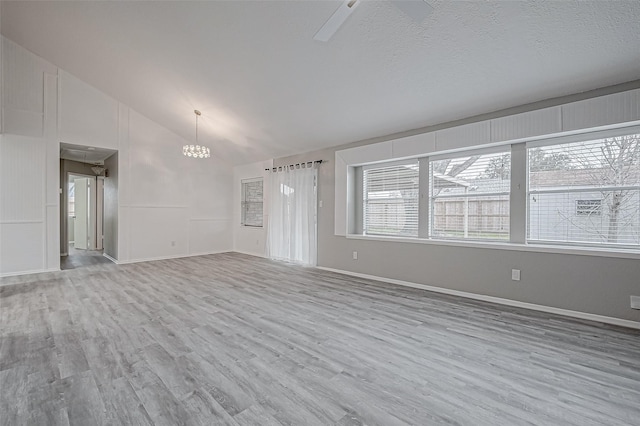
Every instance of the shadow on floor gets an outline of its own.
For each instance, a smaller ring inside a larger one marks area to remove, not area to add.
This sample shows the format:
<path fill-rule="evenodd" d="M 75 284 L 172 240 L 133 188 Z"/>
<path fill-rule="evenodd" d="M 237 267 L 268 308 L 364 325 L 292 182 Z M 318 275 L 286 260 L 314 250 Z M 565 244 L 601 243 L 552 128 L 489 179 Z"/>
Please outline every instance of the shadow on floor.
<path fill-rule="evenodd" d="M 63 270 L 74 269 L 101 264 L 113 263 L 109 259 L 103 256 L 103 250 L 85 250 L 75 249 L 73 244 L 69 244 L 68 256 L 61 256 L 60 261 L 60 268 Z"/>

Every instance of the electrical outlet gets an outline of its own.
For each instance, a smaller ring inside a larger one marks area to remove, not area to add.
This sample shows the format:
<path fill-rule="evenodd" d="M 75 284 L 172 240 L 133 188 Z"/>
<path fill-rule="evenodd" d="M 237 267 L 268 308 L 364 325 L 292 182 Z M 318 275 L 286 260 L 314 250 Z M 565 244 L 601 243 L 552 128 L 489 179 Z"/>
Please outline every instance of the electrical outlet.
<path fill-rule="evenodd" d="M 172 247 L 176 245 L 176 241 L 171 241 L 171 245 Z"/>
<path fill-rule="evenodd" d="M 353 255 L 352 253 L 353 260 L 357 260 L 358 258 L 358 253 L 357 251 L 353 251 Z"/>
<path fill-rule="evenodd" d="M 640 309 L 640 296 L 630 296 L 630 305 L 632 309 Z"/>
<path fill-rule="evenodd" d="M 518 269 L 512 269 L 512 274 L 511 276 L 512 280 L 516 281 L 520 281 L 521 271 Z"/>

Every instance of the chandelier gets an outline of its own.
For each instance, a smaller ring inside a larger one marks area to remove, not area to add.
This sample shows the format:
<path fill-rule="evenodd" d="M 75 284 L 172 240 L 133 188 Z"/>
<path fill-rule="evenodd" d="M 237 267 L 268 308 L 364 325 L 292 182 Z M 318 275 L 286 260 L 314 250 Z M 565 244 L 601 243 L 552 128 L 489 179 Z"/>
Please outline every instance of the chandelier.
<path fill-rule="evenodd" d="M 201 116 L 201 112 L 197 110 L 193 110 L 196 116 L 195 133 L 195 145 L 191 144 L 185 145 L 183 147 L 183 155 L 194 158 L 210 158 L 210 148 L 198 144 L 198 117 Z"/>
<path fill-rule="evenodd" d="M 91 170 L 98 176 L 102 174 L 106 169 L 100 165 L 98 164 L 94 165 L 96 166 L 91 167 Z"/>

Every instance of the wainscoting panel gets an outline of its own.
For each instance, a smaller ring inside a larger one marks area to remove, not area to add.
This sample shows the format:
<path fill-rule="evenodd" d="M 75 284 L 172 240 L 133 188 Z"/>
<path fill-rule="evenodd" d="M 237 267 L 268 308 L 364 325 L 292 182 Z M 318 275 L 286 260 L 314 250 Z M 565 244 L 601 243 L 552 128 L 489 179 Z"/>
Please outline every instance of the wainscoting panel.
<path fill-rule="evenodd" d="M 0 223 L 0 261 L 0 276 L 18 273 L 39 272 L 45 268 L 44 250 L 45 244 L 45 239 L 44 224 L 40 221 L 16 221 L 14 222 L 4 222 Z"/>

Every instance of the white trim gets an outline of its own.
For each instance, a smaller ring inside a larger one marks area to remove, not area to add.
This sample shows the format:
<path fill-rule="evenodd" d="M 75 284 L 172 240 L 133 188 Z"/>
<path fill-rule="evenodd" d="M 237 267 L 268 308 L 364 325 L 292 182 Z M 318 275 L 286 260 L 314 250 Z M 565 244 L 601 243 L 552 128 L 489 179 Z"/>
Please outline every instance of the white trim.
<path fill-rule="evenodd" d="M 639 121 L 633 121 L 612 125 L 576 130 L 568 132 L 562 132 L 559 134 L 545 135 L 535 138 L 527 138 L 526 145 L 527 149 L 572 143 L 590 141 L 595 141 L 601 139 L 640 133 Z"/>
<path fill-rule="evenodd" d="M 595 314 L 535 304 L 491 296 L 438 287 L 405 281 L 366 274 L 318 266 L 315 268 L 327 271 L 347 275 L 399 285 L 409 287 L 476 300 L 543 312 L 592 321 L 636 329 L 640 329 L 640 322 Z"/>
<path fill-rule="evenodd" d="M 125 260 L 119 260 L 115 262 L 119 265 L 154 261 L 175 259 L 193 257 L 232 252 L 232 250 L 219 250 L 221 251 L 216 251 L 188 254 L 176 255 L 164 256 L 148 258 L 135 259 Z"/>
<path fill-rule="evenodd" d="M 412 238 L 391 236 L 348 234 L 345 238 L 353 239 L 420 244 L 491 249 L 560 254 L 592 256 L 631 259 L 636 259 L 640 260 L 640 250 L 632 249 L 627 250 L 621 249 L 612 250 L 610 247 L 579 247 L 542 244 L 526 244 L 492 241 L 462 240 L 450 240 L 431 238 L 432 239 L 420 238 Z"/>
<path fill-rule="evenodd" d="M 264 254 L 252 253 L 247 251 L 243 251 L 235 249 L 232 251 L 234 252 L 246 255 L 258 257 L 266 259 L 268 259 L 266 255 Z"/>
<path fill-rule="evenodd" d="M 119 207 L 127 207 L 133 209 L 188 209 L 189 207 L 190 206 L 182 205 L 119 205 Z"/>
<path fill-rule="evenodd" d="M 476 155 L 485 155 L 502 153 L 506 154 L 510 154 L 511 150 L 510 149 L 511 141 L 503 141 L 480 145 L 482 146 L 457 148 L 455 150 L 451 150 L 444 153 L 432 153 L 425 155 L 431 161 L 437 161 L 449 159 L 470 157 Z"/>
<path fill-rule="evenodd" d="M 22 271 L 18 272 L 0 273 L 0 278 L 16 276 L 27 275 L 28 275 L 51 272 L 58 272 L 62 270 L 59 268 L 50 268 L 48 269 L 34 270 Z M 21 283 L 1 283 L 0 281 L 0 286 L 19 284 Z"/>
<path fill-rule="evenodd" d="M 115 264 L 119 264 L 118 260 L 105 253 L 103 253 L 103 256 Z"/>
<path fill-rule="evenodd" d="M 264 177 L 260 176 L 260 177 L 249 178 L 243 179 L 240 180 L 241 185 L 247 183 L 251 183 L 260 181 L 264 182 Z"/>
<path fill-rule="evenodd" d="M 363 171 L 374 170 L 384 168 L 388 168 L 398 166 L 410 165 L 414 165 L 418 166 L 420 158 L 410 158 L 404 159 L 393 160 L 382 162 L 371 163 L 360 166 L 355 167 L 362 167 Z"/>
<path fill-rule="evenodd" d="M 13 224 L 32 224 L 43 223 L 46 221 L 44 220 L 37 219 L 33 220 L 27 220 L 29 219 L 25 220 L 2 220 L 1 219 L 0 224 L 4 225 Z"/>

